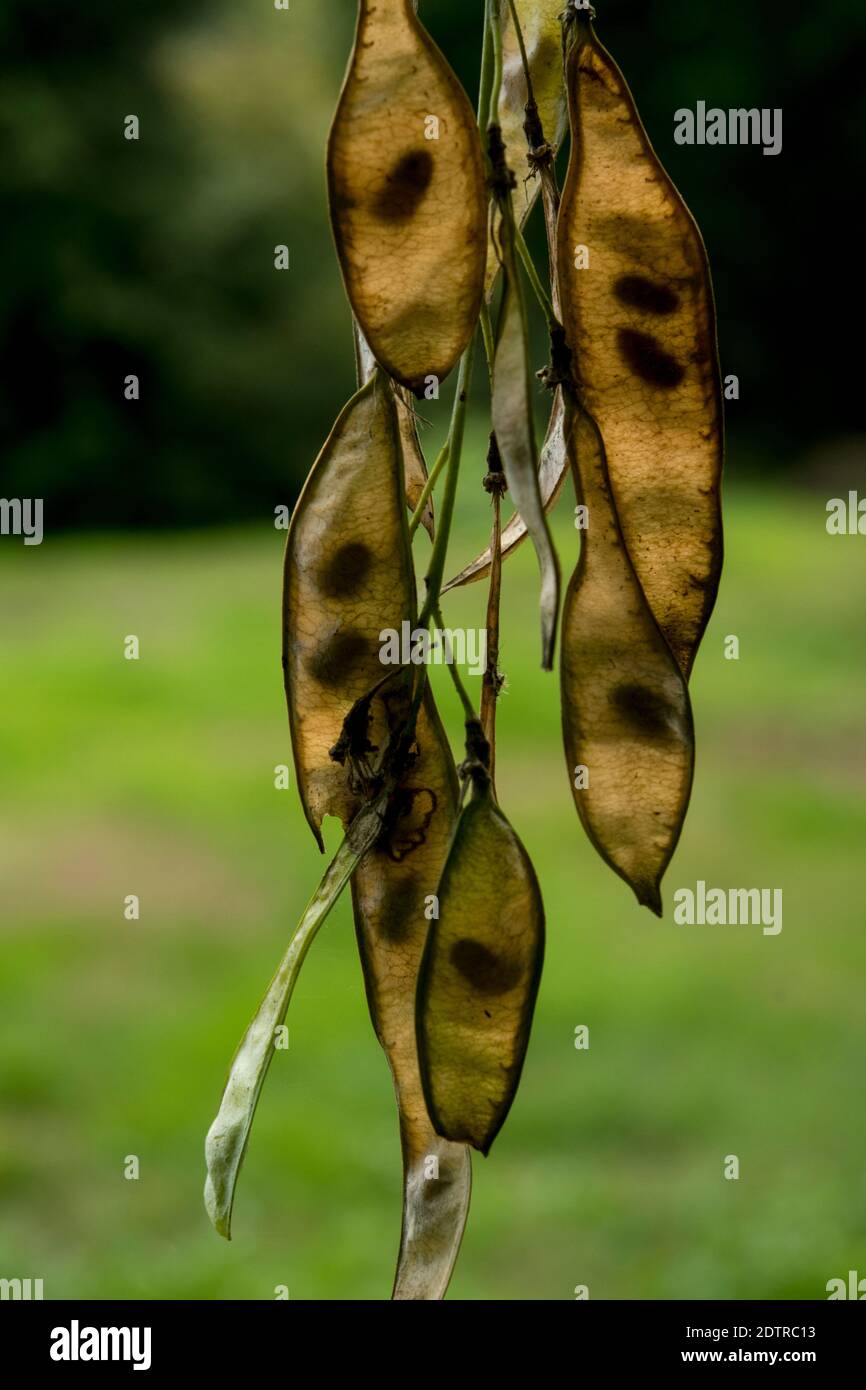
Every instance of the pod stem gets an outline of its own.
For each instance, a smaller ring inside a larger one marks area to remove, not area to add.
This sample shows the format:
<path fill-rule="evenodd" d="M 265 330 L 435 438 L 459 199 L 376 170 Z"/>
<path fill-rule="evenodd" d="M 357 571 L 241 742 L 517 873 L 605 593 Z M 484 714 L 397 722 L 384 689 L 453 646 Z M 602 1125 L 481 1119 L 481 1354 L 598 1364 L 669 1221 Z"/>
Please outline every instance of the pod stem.
<path fill-rule="evenodd" d="M 503 682 L 498 665 L 499 651 L 501 577 L 501 498 L 507 487 L 495 434 L 491 432 L 488 456 L 488 471 L 484 481 L 484 488 L 491 496 L 493 511 L 490 578 L 486 619 L 486 660 L 482 683 L 480 723 L 489 746 L 489 766 L 491 781 L 495 778 L 495 730 L 497 701 Z"/>
<path fill-rule="evenodd" d="M 466 720 L 477 720 L 478 717 L 456 664 L 453 660 L 449 660 L 450 653 L 446 653 L 446 664 L 457 694 L 461 702 Z M 444 632 L 444 620 L 440 605 L 437 603 L 434 613 L 434 617 L 441 634 Z"/>
<path fill-rule="evenodd" d="M 450 439 L 446 441 L 437 457 L 419 496 L 418 502 L 408 523 L 410 540 L 413 537 L 420 523 L 428 501 L 439 477 L 448 460 Z"/>
<path fill-rule="evenodd" d="M 515 218 L 513 230 L 515 245 L 525 270 L 528 279 L 546 319 L 548 332 L 552 334 L 556 329 L 561 327 L 554 311 L 552 303 L 542 283 L 518 222 Z"/>

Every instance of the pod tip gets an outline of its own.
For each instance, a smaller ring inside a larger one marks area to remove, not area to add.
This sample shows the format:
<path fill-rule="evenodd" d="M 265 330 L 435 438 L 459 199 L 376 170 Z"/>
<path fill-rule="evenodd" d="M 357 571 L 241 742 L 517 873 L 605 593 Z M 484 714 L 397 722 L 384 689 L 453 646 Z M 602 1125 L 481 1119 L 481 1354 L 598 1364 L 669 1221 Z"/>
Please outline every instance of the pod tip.
<path fill-rule="evenodd" d="M 221 1208 L 217 1198 L 211 1175 L 209 1172 L 205 1183 L 204 1198 L 205 1208 L 216 1233 L 227 1241 L 231 1242 L 231 1212 Z"/>
<path fill-rule="evenodd" d="M 663 918 L 663 905 L 659 886 L 656 882 L 648 884 L 637 884 L 633 886 L 639 904 L 648 908 L 659 918 Z"/>

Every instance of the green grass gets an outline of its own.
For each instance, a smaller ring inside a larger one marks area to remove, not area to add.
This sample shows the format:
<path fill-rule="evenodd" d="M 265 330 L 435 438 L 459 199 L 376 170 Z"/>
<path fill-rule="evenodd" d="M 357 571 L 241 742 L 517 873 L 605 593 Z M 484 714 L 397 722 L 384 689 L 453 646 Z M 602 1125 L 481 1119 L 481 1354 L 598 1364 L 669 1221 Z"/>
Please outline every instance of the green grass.
<path fill-rule="evenodd" d="M 276 1054 L 240 1184 L 231 1246 L 212 1234 L 202 1207 L 203 1144 L 231 1054 L 323 866 L 293 793 L 274 790 L 274 765 L 290 761 L 279 664 L 280 534 L 261 530 L 153 538 L 53 539 L 33 550 L 2 540 L 0 895 L 0 1276 L 44 1277 L 47 1298 L 270 1298 L 280 1283 L 297 1299 L 387 1298 L 399 1228 L 399 1159 L 391 1080 L 367 1018 L 347 901 L 341 903 L 314 945 L 290 1010 L 290 1051 Z M 560 748 L 556 679 L 539 672 L 534 559 L 526 549 L 506 565 L 499 773 L 500 799 L 536 862 L 548 910 L 548 957 L 519 1098 L 489 1160 L 476 1159 L 472 1211 L 450 1296 L 467 1299 L 569 1299 L 579 1283 L 595 1298 L 823 1298 L 827 1279 L 866 1267 L 864 837 L 864 572 L 857 539 L 826 536 L 822 499 L 733 491 L 727 502 L 728 557 L 721 595 L 692 683 L 700 749 L 693 805 L 664 889 L 696 883 L 784 889 L 784 931 L 765 938 L 758 927 L 678 927 L 649 915 L 592 852 L 575 819 Z M 450 622 L 480 624 L 485 592 L 478 586 L 447 601 Z M 565 503 L 556 526 L 566 570 L 576 544 Z M 460 712 L 439 671 L 436 685 L 455 736 Z M 476 546 L 464 523 L 451 550 L 456 566 Z M 141 921 L 124 920 L 123 898 L 141 895 Z M 122 659 L 127 633 L 140 636 L 141 660 Z M 723 637 L 740 636 L 740 661 L 723 659 Z M 740 1181 L 723 1180 L 725 1155 L 739 1155 Z M 574 1051 L 576 1025 L 590 1025 L 590 1051 Z M 140 1180 L 123 1179 L 124 1158 L 139 1157 Z"/>

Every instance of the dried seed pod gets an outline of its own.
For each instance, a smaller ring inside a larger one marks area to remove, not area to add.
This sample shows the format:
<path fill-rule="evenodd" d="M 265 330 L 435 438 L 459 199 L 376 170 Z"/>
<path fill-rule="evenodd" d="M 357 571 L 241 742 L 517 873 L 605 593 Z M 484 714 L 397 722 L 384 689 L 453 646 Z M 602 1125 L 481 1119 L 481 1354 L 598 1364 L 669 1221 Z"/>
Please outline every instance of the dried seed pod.
<path fill-rule="evenodd" d="M 546 514 L 551 511 L 561 493 L 568 470 L 568 460 L 564 432 L 564 406 L 561 391 L 556 389 L 545 439 L 540 456 L 538 474 L 541 503 Z M 443 586 L 443 592 L 483 579 L 490 573 L 491 549 L 489 545 L 484 551 Z M 519 512 L 515 512 L 503 527 L 501 537 L 501 555 L 503 560 L 521 545 L 527 535 L 526 525 Z"/>
<path fill-rule="evenodd" d="M 415 15 L 411 0 L 360 0 L 356 39 L 329 140 L 328 173 L 331 219 L 348 298 L 377 361 L 401 384 L 419 394 L 428 376 L 444 380 L 469 342 L 480 309 L 486 257 L 487 202 L 480 142 L 474 112 L 454 73 Z"/>
<path fill-rule="evenodd" d="M 261 1090 L 274 1054 L 275 1030 L 284 1023 L 294 987 L 312 941 L 355 869 L 376 843 L 383 829 L 390 788 L 384 787 L 373 801 L 365 803 L 352 823 L 305 910 L 265 994 L 234 1055 L 217 1114 L 205 1140 L 207 1175 L 204 1193 L 206 1210 L 217 1232 L 229 1241 L 235 1192 Z"/>
<path fill-rule="evenodd" d="M 568 403 L 566 427 L 578 501 L 589 510 L 579 561 L 564 599 L 561 647 L 561 698 L 564 744 L 575 805 L 589 837 L 607 863 L 629 883 L 640 902 L 661 916 L 660 881 L 678 840 L 690 796 L 695 742 L 686 681 L 651 613 L 623 543 L 611 495 L 602 440 L 595 423 Z"/>
<path fill-rule="evenodd" d="M 428 688 L 417 723 L 417 757 L 393 799 L 392 812 L 383 837 L 357 868 L 352 883 L 356 927 L 372 1021 L 391 1068 L 399 1109 L 404 1172 L 404 1208 L 400 1251 L 393 1294 L 395 1300 L 442 1299 L 457 1255 L 468 1210 L 471 1182 L 469 1149 L 436 1135 L 428 1116 L 420 1079 L 415 1030 L 415 987 L 427 934 L 426 897 L 437 885 L 457 816 L 457 779 L 450 750 Z M 399 692 L 387 698 L 389 722 L 398 725 L 409 711 L 405 695 Z"/>
<path fill-rule="evenodd" d="M 357 771 L 369 755 L 372 782 L 374 755 L 399 737 L 409 715 L 408 689 L 401 677 L 381 685 L 388 668 L 379 661 L 380 636 L 388 627 L 400 635 L 403 622 L 415 617 L 415 592 L 405 506 L 396 400 L 387 378 L 379 368 L 345 408 L 310 475 L 293 516 L 287 544 L 284 591 L 286 684 L 298 781 L 307 817 L 321 845 L 321 818 L 330 813 L 347 823 L 362 803 L 361 788 L 353 784 L 346 761 Z M 392 1068 L 398 1100 L 404 1164 L 404 1221 L 394 1298 L 442 1298 L 457 1254 L 468 1207 L 471 1176 L 468 1151 L 436 1137 L 426 1113 L 417 1062 L 414 1019 L 415 984 L 426 935 L 423 884 L 437 883 L 456 817 L 457 787 L 453 762 L 429 689 L 419 711 L 410 765 L 392 795 L 384 834 L 355 870 L 352 882 L 356 927 L 373 1023 Z M 356 745 L 350 759 L 334 760 L 348 723 Z M 424 1166 L 430 1155 L 438 1159 L 439 1176 L 434 1178 Z M 378 693 L 364 700 L 377 683 Z"/>
<path fill-rule="evenodd" d="M 403 461 L 405 494 L 409 511 L 414 513 L 428 478 L 427 468 L 419 437 L 415 413 L 405 395 L 403 388 L 395 385 L 394 390 L 397 403 L 398 424 Z M 420 522 L 432 540 L 434 536 L 434 511 L 432 495 L 428 496 L 421 514 Z"/>
<path fill-rule="evenodd" d="M 410 512 L 414 512 L 427 480 L 427 467 L 419 437 L 415 415 L 408 393 L 395 383 L 391 383 L 397 403 L 398 424 L 403 460 L 404 478 L 407 506 Z M 357 384 L 360 389 L 376 371 L 377 363 L 356 321 L 353 321 L 353 329 Z M 427 498 L 420 520 L 432 541 L 434 534 L 434 509 L 432 495 Z"/>
<path fill-rule="evenodd" d="M 504 281 L 493 364 L 492 421 L 510 494 L 525 524 L 535 550 L 541 577 L 540 608 L 542 643 L 542 667 L 552 668 L 559 600 L 559 567 L 540 492 L 533 408 L 533 379 L 529 362 L 528 323 L 517 261 L 513 219 L 508 199 L 500 199 L 500 236 L 502 247 Z M 503 153 L 491 128 L 491 157 L 495 171 Z"/>
<path fill-rule="evenodd" d="M 645 596 L 686 677 L 716 597 L 722 557 L 719 487 L 723 445 L 722 412 L 713 300 L 705 248 L 694 220 L 655 155 L 622 74 L 597 39 L 589 18 L 575 13 L 567 31 L 567 73 L 572 150 L 558 223 L 558 264 L 563 320 L 575 358 L 582 402 L 598 424 L 605 445 L 612 488 L 623 536 Z M 583 248 L 589 249 L 589 268 L 583 268 Z"/>
<path fill-rule="evenodd" d="M 329 756 L 342 734 L 344 720 L 355 703 L 389 672 L 380 659 L 380 631 L 390 628 L 398 632 L 411 607 L 407 599 L 414 583 L 408 539 L 397 416 L 393 392 L 384 374 L 379 370 L 342 411 L 304 486 L 291 522 L 285 557 L 283 613 L 283 665 L 298 786 L 308 821 L 322 849 L 321 822 L 327 813 L 347 824 L 361 804 L 349 785 L 345 767 Z"/>
<path fill-rule="evenodd" d="M 545 139 L 556 148 L 560 145 L 567 129 L 567 110 L 562 62 L 560 17 L 564 0 L 516 0 L 516 8 L 524 43 L 534 98 Z M 512 194 L 513 216 L 521 226 L 526 222 L 538 195 L 539 184 L 524 130 L 528 94 L 523 60 L 509 5 L 503 2 L 501 9 L 503 56 L 503 78 L 499 97 L 498 118 L 509 161 L 518 182 Z M 489 292 L 498 273 L 499 263 L 495 244 L 492 240 L 488 250 L 487 288 Z"/>
<path fill-rule="evenodd" d="M 543 958 L 544 912 L 535 872 L 521 842 L 494 800 L 489 778 L 481 777 L 461 814 L 438 889 L 439 919 L 432 922 L 418 984 L 418 1048 L 427 1107 L 437 1133 L 456 1141 L 464 1141 L 486 1154 L 505 1120 L 517 1088 L 527 1046 Z"/>

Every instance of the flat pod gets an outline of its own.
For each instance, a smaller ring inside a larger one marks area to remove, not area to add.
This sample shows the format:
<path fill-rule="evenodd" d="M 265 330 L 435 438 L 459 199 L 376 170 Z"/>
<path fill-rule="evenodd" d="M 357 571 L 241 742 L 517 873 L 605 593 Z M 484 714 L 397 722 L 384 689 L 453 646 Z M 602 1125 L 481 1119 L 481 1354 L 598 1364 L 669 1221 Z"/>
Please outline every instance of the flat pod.
<path fill-rule="evenodd" d="M 510 494 L 534 546 L 540 573 L 540 607 L 542 646 L 542 666 L 548 670 L 552 667 L 559 599 L 559 568 L 540 490 L 532 395 L 532 379 L 528 357 L 528 328 L 514 245 L 507 221 L 503 217 L 504 283 L 493 366 L 492 421 Z"/>
<path fill-rule="evenodd" d="M 331 220 L 347 293 L 357 319 L 376 359 L 400 383 L 419 395 L 429 375 L 444 380 L 468 344 L 480 309 L 486 257 L 487 203 L 481 147 L 474 114 L 460 83 L 416 16 L 409 0 L 361 0 L 355 44 L 329 139 L 328 174 Z"/>
<path fill-rule="evenodd" d="M 419 978 L 418 995 L 418 1048 L 428 1109 L 437 1133 L 456 1141 L 464 1141 L 486 1154 L 505 1120 L 516 1091 L 526 1051 L 543 958 L 544 911 L 536 876 L 521 842 L 496 803 L 489 785 L 475 792 L 461 814 L 438 890 L 439 919 L 432 922 Z"/>
<path fill-rule="evenodd" d="M 283 609 L 283 665 L 298 785 L 307 818 L 321 847 L 322 818 L 329 813 L 347 824 L 358 808 L 358 799 L 349 789 L 345 767 L 329 758 L 350 708 L 390 669 L 380 661 L 380 633 L 387 628 L 398 632 L 409 612 L 414 583 L 407 529 L 396 405 L 388 379 L 379 370 L 342 411 L 304 486 L 291 522 L 285 557 Z"/>
<path fill-rule="evenodd" d="M 397 405 L 398 423 L 403 461 L 405 494 L 409 512 L 414 513 L 428 479 L 427 467 L 420 441 L 415 413 L 408 400 L 403 397 L 402 388 L 394 386 Z M 421 514 L 420 522 L 432 541 L 434 535 L 434 507 L 431 493 L 427 498 Z"/>
<path fill-rule="evenodd" d="M 392 382 L 392 387 L 397 405 L 398 425 L 403 460 L 404 482 L 407 506 L 411 514 L 415 511 L 428 477 L 427 468 L 419 436 L 416 417 L 408 396 L 404 389 Z M 359 388 L 368 382 L 377 369 L 377 362 L 355 320 L 353 327 L 357 382 Z M 427 498 L 420 520 L 432 541 L 434 534 L 434 510 L 432 495 Z"/>
<path fill-rule="evenodd" d="M 540 498 L 545 514 L 552 510 L 561 492 L 569 467 L 564 431 L 564 407 L 561 389 L 556 389 L 545 439 L 540 454 L 538 473 Z M 442 587 L 444 592 L 483 579 L 490 573 L 491 550 L 489 546 Z M 520 546 L 527 536 L 527 526 L 519 512 L 514 512 L 502 529 L 500 548 L 503 560 Z"/>
<path fill-rule="evenodd" d="M 567 81 L 573 146 L 558 222 L 558 265 L 564 326 L 575 356 L 582 401 L 602 432 L 621 530 L 646 598 L 686 677 L 716 597 L 722 557 L 719 488 L 723 446 L 722 413 L 713 300 L 705 248 L 693 219 L 651 147 L 622 74 L 597 39 L 589 20 L 575 15 L 568 34 Z"/>
<path fill-rule="evenodd" d="M 516 0 L 516 8 L 523 38 L 533 91 L 545 139 L 558 148 L 567 129 L 567 109 L 562 61 L 560 16 L 565 0 Z M 513 215 L 520 225 L 526 222 L 538 196 L 539 182 L 529 162 L 527 140 L 524 132 L 525 108 L 528 96 L 523 61 L 509 5 L 503 0 L 501 11 L 503 38 L 503 71 L 498 110 L 498 117 L 510 167 L 516 175 L 517 185 L 512 194 Z M 496 246 L 490 241 L 487 266 L 487 290 L 489 294 L 499 269 Z"/>
<path fill-rule="evenodd" d="M 693 773 L 694 735 L 686 681 L 651 613 L 624 546 L 610 494 L 603 445 L 594 421 L 568 407 L 566 427 L 579 502 L 589 510 L 578 565 L 568 587 L 563 607 L 561 650 L 561 703 L 566 760 L 576 808 L 589 837 L 605 860 L 630 884 L 640 903 L 661 915 L 660 881 L 678 840 L 688 804 Z"/>
<path fill-rule="evenodd" d="M 431 1300 L 443 1298 L 459 1247 L 468 1211 L 472 1168 L 468 1148 L 439 1137 L 431 1126 L 421 1085 L 415 1029 L 415 989 L 429 924 L 425 914 L 427 898 L 436 890 L 457 818 L 457 780 L 451 753 L 428 687 L 417 725 L 417 757 L 396 795 L 386 834 L 358 867 L 352 881 L 356 928 L 372 1021 L 391 1068 L 398 1103 L 404 1174 L 404 1206 L 399 1258 L 393 1296 L 395 1300 Z M 406 714 L 402 696 L 387 697 L 391 722 Z"/>
<path fill-rule="evenodd" d="M 284 590 L 284 661 L 298 782 L 308 819 L 321 844 L 322 816 L 332 813 L 347 824 L 362 803 L 349 785 L 346 768 L 329 757 L 352 705 L 388 672 L 379 659 L 381 633 L 415 617 L 415 590 L 406 519 L 397 403 L 390 381 L 378 368 L 345 408 L 313 469 L 296 508 L 288 538 Z M 471 1176 L 468 1150 L 436 1137 L 426 1113 L 417 1062 L 414 1016 L 416 978 L 426 936 L 424 884 L 436 886 L 457 815 L 456 772 L 429 689 L 419 712 L 411 766 L 393 793 L 384 835 L 360 862 L 351 879 L 356 927 L 372 1019 L 393 1073 L 398 1102 L 404 1167 L 403 1229 L 394 1298 L 433 1299 L 443 1297 L 459 1246 L 468 1209 Z M 397 679 L 384 686 L 372 701 L 367 739 L 378 751 L 399 734 L 409 710 L 404 683 Z M 429 1155 L 438 1158 L 439 1176 L 434 1180 L 424 1168 Z"/>

